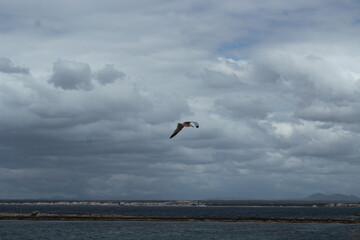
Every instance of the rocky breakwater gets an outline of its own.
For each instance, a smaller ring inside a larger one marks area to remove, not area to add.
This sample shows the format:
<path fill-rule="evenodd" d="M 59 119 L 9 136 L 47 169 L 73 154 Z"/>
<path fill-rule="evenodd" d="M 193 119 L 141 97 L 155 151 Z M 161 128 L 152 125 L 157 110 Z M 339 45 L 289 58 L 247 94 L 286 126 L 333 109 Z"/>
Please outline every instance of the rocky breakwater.
<path fill-rule="evenodd" d="M 343 218 L 345 219 L 333 218 L 289 218 L 267 217 L 242 217 L 234 218 L 212 217 L 170 217 L 148 216 L 127 216 L 110 214 L 57 214 L 41 213 L 36 211 L 31 213 L 26 214 L 12 213 L 0 213 L 0 220 L 21 220 L 44 221 L 187 221 L 200 222 L 198 221 L 207 222 L 268 222 L 291 223 L 331 223 L 354 224 L 360 224 L 360 219 L 351 219 Z"/>

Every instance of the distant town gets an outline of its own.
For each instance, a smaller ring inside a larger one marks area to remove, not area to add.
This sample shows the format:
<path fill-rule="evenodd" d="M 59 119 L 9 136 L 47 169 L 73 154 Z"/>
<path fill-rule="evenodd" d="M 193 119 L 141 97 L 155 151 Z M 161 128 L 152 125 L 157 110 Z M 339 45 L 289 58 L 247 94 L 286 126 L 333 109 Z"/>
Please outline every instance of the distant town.
<path fill-rule="evenodd" d="M 37 200 L 26 201 L 16 200 L 14 201 L 0 201 L 0 205 L 77 205 L 100 206 L 205 206 L 205 204 L 198 201 L 185 200 L 165 201 L 49 201 L 43 200 L 35 201 Z"/>

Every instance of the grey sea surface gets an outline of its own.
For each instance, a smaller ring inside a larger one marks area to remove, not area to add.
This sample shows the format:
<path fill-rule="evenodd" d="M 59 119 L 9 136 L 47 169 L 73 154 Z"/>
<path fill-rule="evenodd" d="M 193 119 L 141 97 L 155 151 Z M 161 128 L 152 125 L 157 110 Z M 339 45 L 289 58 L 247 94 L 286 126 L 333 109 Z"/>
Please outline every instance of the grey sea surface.
<path fill-rule="evenodd" d="M 79 222 L 33 221 L 0 221 L 0 235 L 2 240 L 30 240 L 47 239 L 55 240 L 72 239 L 76 240 L 105 239 L 113 240 L 117 239 L 138 240 L 145 239 L 152 240 L 167 239 L 176 240 L 195 239 L 199 240 L 220 239 L 224 240 L 231 239 L 242 239 L 246 240 L 255 239 L 283 240 L 294 239 L 315 239 L 319 240 L 360 239 L 360 228 L 358 225 L 338 224 L 312 224 L 276 223 L 235 223 L 213 222 Z"/>

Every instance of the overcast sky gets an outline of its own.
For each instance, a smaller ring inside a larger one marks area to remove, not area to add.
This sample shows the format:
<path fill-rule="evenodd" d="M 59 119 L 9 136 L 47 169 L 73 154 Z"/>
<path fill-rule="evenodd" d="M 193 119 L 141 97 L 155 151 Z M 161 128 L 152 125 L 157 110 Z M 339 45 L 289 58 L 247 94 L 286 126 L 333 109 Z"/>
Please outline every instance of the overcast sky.
<path fill-rule="evenodd" d="M 329 193 L 360 194 L 360 16 L 360 2 L 356 0 L 303 0 L 299 1 L 277 0 L 265 1 L 255 0 L 172 0 L 135 0 L 129 1 L 107 0 L 71 0 L 53 1 L 1 0 L 0 5 L 0 198 L 50 198 L 56 196 L 78 199 L 270 199 L 301 198 L 316 192 Z M 174 138 L 168 139 L 178 123 L 188 120 L 199 121 L 200 129 L 186 128 Z"/>

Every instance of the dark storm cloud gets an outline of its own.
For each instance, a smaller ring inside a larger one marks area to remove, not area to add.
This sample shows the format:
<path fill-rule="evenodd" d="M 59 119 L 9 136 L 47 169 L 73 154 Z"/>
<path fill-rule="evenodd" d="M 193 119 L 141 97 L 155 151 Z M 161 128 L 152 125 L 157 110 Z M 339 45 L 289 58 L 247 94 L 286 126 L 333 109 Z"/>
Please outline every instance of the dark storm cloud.
<path fill-rule="evenodd" d="M 125 76 L 126 75 L 122 72 L 118 70 L 112 65 L 106 65 L 105 67 L 97 72 L 96 72 L 95 76 L 98 81 L 103 85 L 105 85 L 113 82 L 118 79 L 123 79 Z"/>
<path fill-rule="evenodd" d="M 127 81 L 119 81 L 96 88 L 91 91 L 62 91 L 47 84 L 38 86 L 35 79 L 30 79 L 29 85 L 22 89 L 18 88 L 16 80 L 8 88 L 18 93 L 22 91 L 26 96 L 31 91 L 32 101 L 25 102 L 14 111 L 4 111 L 1 128 L 0 146 L 2 150 L 2 158 L 12 160 L 3 162 L 1 171 L 7 171 L 8 175 L 3 175 L 3 185 L 4 195 L 11 199 L 17 195 L 11 191 L 23 181 L 28 182 L 18 189 L 24 197 L 36 196 L 40 197 L 59 196 L 74 198 L 78 197 L 95 199 L 122 198 L 139 198 L 160 196 L 155 183 L 148 187 L 154 190 L 145 190 L 143 182 L 155 181 L 159 183 L 159 179 L 153 176 L 155 172 L 149 169 L 151 165 L 163 161 L 168 152 L 172 151 L 172 147 L 165 147 L 158 139 L 167 139 L 173 127 L 173 121 L 180 119 L 183 114 L 189 114 L 189 107 L 185 101 L 178 98 L 157 93 L 141 91 L 132 83 Z M 8 109 L 12 106 L 3 101 L 1 106 Z M 179 153 L 180 157 L 187 158 L 183 154 Z M 119 195 L 118 191 L 124 192 Z"/>
<path fill-rule="evenodd" d="M 76 61 L 57 60 L 53 66 L 53 74 L 49 80 L 54 86 L 59 87 L 66 90 L 90 90 L 94 87 L 91 82 L 91 70 L 89 65 L 85 63 L 75 62 Z"/>
<path fill-rule="evenodd" d="M 18 66 L 15 66 L 10 59 L 2 57 L 0 57 L 0 72 L 12 74 L 12 73 L 25 74 L 29 74 L 29 69 L 27 68 L 22 67 Z"/>

